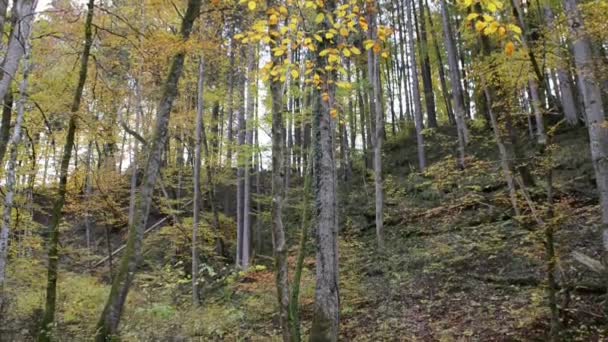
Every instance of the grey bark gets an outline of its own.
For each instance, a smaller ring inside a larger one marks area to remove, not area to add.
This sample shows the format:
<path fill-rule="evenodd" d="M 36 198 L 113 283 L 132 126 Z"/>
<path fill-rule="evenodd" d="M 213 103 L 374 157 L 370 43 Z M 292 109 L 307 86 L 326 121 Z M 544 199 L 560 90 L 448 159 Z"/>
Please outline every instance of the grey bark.
<path fill-rule="evenodd" d="M 282 217 L 285 191 L 284 172 L 285 172 L 284 165 L 285 160 L 284 155 L 283 93 L 282 88 L 282 84 L 277 80 L 271 78 L 270 87 L 270 93 L 272 101 L 271 109 L 272 119 L 272 187 L 272 234 L 275 260 L 276 282 L 279 310 L 280 323 L 283 341 L 290 342 L 294 338 L 291 321 L 289 313 L 290 301 L 287 254 L 288 253 Z M 271 51 L 273 64 L 278 65 L 282 63 L 282 58 L 274 55 Z M 268 28 L 268 32 L 277 31 L 279 25 L 271 24 Z M 271 1 L 270 6 L 275 5 Z"/>
<path fill-rule="evenodd" d="M 602 227 L 603 259 L 604 265 L 608 264 L 608 130 L 603 105 L 601 89 L 597 80 L 594 76 L 594 66 L 593 55 L 589 39 L 585 32 L 585 28 L 581 13 L 579 9 L 577 0 L 564 0 L 564 5 L 568 20 L 573 48 L 574 60 L 578 77 L 580 81 L 589 135 L 591 155 L 600 199 L 600 204 L 602 215 Z"/>
<path fill-rule="evenodd" d="M 200 298 L 198 289 L 199 273 L 198 235 L 199 227 L 199 217 L 201 209 L 200 176 L 201 166 L 202 132 L 202 127 L 204 108 L 204 100 L 203 96 L 204 86 L 204 61 L 202 56 L 199 61 L 198 76 L 197 102 L 196 127 L 194 165 L 194 171 L 193 210 L 193 217 L 192 244 L 191 250 L 192 254 L 192 287 L 193 305 L 200 305 Z"/>
<path fill-rule="evenodd" d="M 38 0 L 18 0 L 13 6 L 13 14 L 15 17 L 15 27 L 13 27 L 2 66 L 0 84 L 0 99 L 4 99 L 7 92 L 10 91 L 10 86 L 15 76 L 21 59 L 25 51 L 25 47 L 29 38 L 33 21 L 35 16 L 34 13 Z"/>
<path fill-rule="evenodd" d="M 449 19 L 446 0 L 441 0 L 441 7 L 442 19 L 444 30 L 444 35 L 448 58 L 449 68 L 450 74 L 455 116 L 458 136 L 459 156 L 459 166 L 464 169 L 465 165 L 465 148 L 468 143 L 468 130 L 466 125 L 465 116 L 466 110 L 463 102 L 464 96 L 462 91 L 460 74 L 458 62 L 458 51 L 456 50 L 456 46 Z"/>
<path fill-rule="evenodd" d="M 22 134 L 22 127 L 24 119 L 25 105 L 28 99 L 28 83 L 30 70 L 29 59 L 29 45 L 26 48 L 26 54 L 24 62 L 24 76 L 20 86 L 20 98 L 17 104 L 17 116 L 12 135 L 9 142 L 9 158 L 7 172 L 3 213 L 2 226 L 0 233 L 0 308 L 3 301 L 3 289 L 5 281 L 5 277 L 9 245 L 9 232 L 11 228 L 11 216 L 15 192 L 16 178 L 16 167 L 18 147 L 20 143 Z"/>
<path fill-rule="evenodd" d="M 251 199 L 250 195 L 251 187 L 251 179 L 250 175 L 251 165 L 251 154 L 249 149 L 246 149 L 244 159 L 244 176 L 243 203 L 243 225 L 242 238 L 243 242 L 241 255 L 242 259 L 242 267 L 245 269 L 249 267 L 251 254 L 251 215 L 250 211 L 251 205 Z M 252 45 L 248 52 L 248 64 L 246 88 L 247 94 L 245 126 L 245 143 L 247 147 L 252 146 L 253 140 L 253 121 L 255 106 L 255 73 L 257 65 L 257 60 L 255 56 L 255 50 Z"/>
<path fill-rule="evenodd" d="M 369 78 L 372 87 L 371 102 L 374 108 L 375 119 L 375 131 L 373 136 L 374 150 L 374 159 L 373 163 L 374 167 L 375 199 L 375 214 L 376 234 L 378 249 L 383 251 L 384 247 L 384 237 L 383 214 L 384 200 L 382 166 L 382 154 L 384 119 L 384 114 L 382 106 L 382 100 L 380 80 L 380 69 L 379 56 L 370 49 L 368 51 L 368 66 Z M 377 36 L 376 27 L 377 27 L 376 8 L 368 5 L 368 20 L 369 26 L 368 35 L 368 39 L 376 40 Z"/>
<path fill-rule="evenodd" d="M 424 142 L 424 137 L 422 131 L 424 129 L 423 124 L 421 99 L 420 95 L 418 73 L 416 70 L 417 66 L 414 42 L 414 33 L 412 17 L 412 10 L 411 1 L 406 1 L 406 6 L 408 39 L 410 62 L 413 70 L 411 74 L 412 82 L 411 86 L 412 90 L 412 99 L 414 106 L 414 115 L 416 131 L 419 168 L 422 173 L 426 168 L 426 160 Z"/>
<path fill-rule="evenodd" d="M 323 90 L 315 88 L 313 98 L 313 128 L 314 180 L 316 239 L 316 280 L 314 309 L 312 326 L 310 334 L 310 341 L 338 341 L 340 316 L 339 311 L 340 302 L 339 298 L 338 233 L 338 225 L 337 198 L 333 136 L 333 125 L 330 113 L 331 105 L 330 101 L 323 101 L 321 97 L 323 91 L 327 92 L 332 100 L 335 90 L 333 84 L 328 83 L 335 77 L 334 72 L 327 72 L 325 76 L 325 85 Z M 317 68 L 323 69 L 326 64 L 325 58 L 317 56 L 316 63 Z M 328 0 L 325 8 L 328 12 L 332 12 L 336 6 L 334 0 Z M 331 25 L 328 19 L 325 19 L 319 29 L 329 29 Z M 319 47 L 320 52 L 329 45 L 325 40 Z"/>

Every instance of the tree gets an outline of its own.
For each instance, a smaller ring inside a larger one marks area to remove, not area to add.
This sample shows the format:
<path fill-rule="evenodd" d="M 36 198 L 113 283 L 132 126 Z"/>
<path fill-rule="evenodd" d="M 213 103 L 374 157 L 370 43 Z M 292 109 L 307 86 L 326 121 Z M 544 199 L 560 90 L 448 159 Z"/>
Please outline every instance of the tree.
<path fill-rule="evenodd" d="M 468 131 L 465 120 L 465 107 L 463 101 L 464 97 L 462 91 L 460 73 L 458 62 L 458 51 L 456 50 L 456 46 L 450 24 L 446 0 L 441 0 L 441 10 L 443 25 L 444 37 L 447 51 L 453 99 L 458 138 L 459 154 L 459 168 L 465 168 L 465 148 L 468 141 Z"/>
<path fill-rule="evenodd" d="M 588 130 L 592 162 L 594 168 L 596 181 L 600 199 L 601 217 L 601 228 L 603 252 L 602 260 L 604 265 L 608 265 L 608 141 L 608 132 L 601 90 L 598 81 L 594 77 L 594 65 L 592 49 L 585 31 L 585 25 L 576 0 L 564 0 L 564 7 L 567 14 L 569 29 L 577 75 L 580 82 Z"/>
<path fill-rule="evenodd" d="M 22 127 L 24 119 L 25 105 L 28 100 L 28 80 L 31 66 L 29 61 L 30 47 L 29 40 L 25 40 L 25 54 L 23 78 L 20 87 L 20 98 L 17 104 L 17 118 L 13 129 L 13 133 L 9 142 L 10 150 L 7 170 L 7 174 L 4 203 L 2 223 L 2 227 L 0 233 L 0 308 L 4 300 L 4 296 L 3 291 L 4 287 L 9 245 L 9 234 L 12 224 L 12 212 L 15 193 L 16 177 L 17 151 L 22 138 Z"/>
<path fill-rule="evenodd" d="M 186 52 L 182 49 L 173 56 L 158 107 L 157 120 L 153 135 L 147 146 L 148 154 L 141 189 L 141 197 L 136 204 L 135 215 L 135 220 L 129 227 L 129 232 L 126 250 L 121 261 L 119 270 L 114 278 L 109 296 L 97 326 L 96 341 L 106 341 L 110 339 L 116 334 L 125 301 L 141 258 L 141 250 L 143 239 L 143 231 L 146 226 L 154 189 L 161 164 L 161 155 L 166 143 L 169 120 L 173 103 L 177 95 L 178 82 L 182 74 Z M 199 15 L 202 0 L 189 0 L 183 18 L 180 31 L 180 37 L 184 42 L 189 38 L 195 20 Z"/>
<path fill-rule="evenodd" d="M 412 10 L 411 1 L 406 1 L 406 6 L 408 37 L 408 41 L 410 54 L 409 55 L 410 61 L 413 71 L 411 74 L 412 82 L 411 84 L 414 107 L 414 116 L 416 132 L 418 155 L 419 168 L 422 173 L 426 169 L 426 159 L 424 142 L 423 129 L 424 129 L 423 122 L 422 107 L 419 86 L 416 57 L 414 42 L 412 14 L 413 8 Z"/>
<path fill-rule="evenodd" d="M 70 114 L 64 147 L 60 166 L 59 177 L 59 187 L 57 196 L 52 211 L 52 217 L 49 229 L 50 233 L 48 244 L 48 265 L 45 309 L 38 337 L 38 341 L 50 341 L 52 336 L 51 331 L 55 317 L 57 293 L 57 282 L 59 255 L 58 244 L 59 246 L 59 224 L 61 220 L 67 189 L 67 185 L 68 171 L 75 139 L 76 127 L 76 118 L 79 111 L 84 87 L 86 83 L 90 53 L 93 41 L 92 24 L 94 9 L 94 0 L 89 0 L 87 7 L 87 13 L 85 21 L 85 43 L 82 52 L 79 76 L 70 110 Z"/>

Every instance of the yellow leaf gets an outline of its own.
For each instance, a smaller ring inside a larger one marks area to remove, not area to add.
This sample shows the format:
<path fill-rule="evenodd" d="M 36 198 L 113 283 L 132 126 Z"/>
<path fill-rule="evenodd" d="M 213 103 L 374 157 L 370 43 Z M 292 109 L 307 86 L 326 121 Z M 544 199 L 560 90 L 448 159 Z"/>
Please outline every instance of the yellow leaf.
<path fill-rule="evenodd" d="M 298 70 L 294 69 L 291 70 L 291 75 L 293 79 L 297 79 L 299 77 L 299 73 Z"/>
<path fill-rule="evenodd" d="M 336 82 L 337 87 L 342 89 L 346 89 L 348 90 L 352 89 L 352 84 L 347 82 Z"/>
<path fill-rule="evenodd" d="M 477 32 L 481 32 L 487 25 L 487 23 L 482 21 L 477 21 L 475 24 L 475 28 Z"/>
<path fill-rule="evenodd" d="M 477 13 L 473 13 L 469 14 L 466 18 L 466 21 L 470 21 L 475 19 L 480 15 Z"/>
<path fill-rule="evenodd" d="M 389 56 L 388 52 L 384 51 L 385 52 L 382 52 L 381 56 L 384 58 L 388 58 Z"/>
<path fill-rule="evenodd" d="M 485 36 L 486 35 L 490 35 L 494 33 L 498 30 L 499 25 L 497 22 L 493 22 L 489 25 L 488 25 L 484 31 Z"/>
<path fill-rule="evenodd" d="M 257 5 L 258 4 L 254 1 L 249 1 L 248 3 L 248 7 L 250 11 L 254 11 L 256 9 Z"/>
<path fill-rule="evenodd" d="M 515 50 L 515 45 L 511 42 L 507 42 L 505 46 L 505 52 L 508 57 L 512 56 Z"/>
<path fill-rule="evenodd" d="M 351 47 L 350 50 L 353 54 L 358 55 L 362 54 L 361 53 L 361 51 L 356 47 Z"/>
<path fill-rule="evenodd" d="M 316 40 L 320 42 L 323 42 L 323 38 L 319 35 L 317 34 L 315 34 L 313 35 Z"/>
<path fill-rule="evenodd" d="M 288 13 L 288 11 L 286 7 L 284 6 L 280 6 L 279 8 L 279 12 L 284 15 L 287 15 Z"/>
<path fill-rule="evenodd" d="M 373 47 L 374 54 L 375 53 L 377 54 L 380 53 L 382 49 L 379 43 L 375 43 Z"/>
<path fill-rule="evenodd" d="M 375 42 L 372 40 L 367 40 L 365 41 L 364 42 L 364 46 L 365 50 L 369 50 L 370 49 L 374 46 Z"/>
<path fill-rule="evenodd" d="M 323 93 L 322 94 L 322 100 L 325 102 L 329 102 L 330 98 L 329 94 L 325 92 Z"/>
<path fill-rule="evenodd" d="M 269 20 L 269 24 L 272 25 L 277 25 L 279 20 L 277 15 L 273 14 L 271 16 L 270 14 Z"/>
<path fill-rule="evenodd" d="M 348 29 L 347 29 L 343 27 L 342 27 L 339 32 L 340 32 L 340 36 L 341 35 L 344 37 L 348 37 L 349 33 Z"/>
<path fill-rule="evenodd" d="M 283 48 L 277 48 L 274 52 L 274 56 L 279 57 L 283 55 L 284 55 L 285 51 L 285 49 Z"/>
<path fill-rule="evenodd" d="M 346 48 L 342 50 L 343 55 L 346 57 L 350 57 L 351 55 L 351 51 L 348 49 Z"/>
<path fill-rule="evenodd" d="M 326 38 L 328 39 L 332 39 L 334 36 L 334 34 L 330 32 L 327 32 L 325 35 Z"/>
<path fill-rule="evenodd" d="M 327 49 L 324 50 L 319 53 L 320 58 L 321 57 L 323 57 L 329 54 L 329 50 Z"/>
<path fill-rule="evenodd" d="M 516 25 L 511 24 L 507 25 L 508 28 L 508 30 L 520 35 L 522 34 L 522 31 L 520 27 Z"/>
<path fill-rule="evenodd" d="M 322 22 L 324 20 L 325 16 L 323 13 L 318 13 L 315 19 L 315 22 L 318 24 Z"/>
<path fill-rule="evenodd" d="M 499 37 L 504 37 L 506 34 L 506 30 L 502 25 L 500 28 L 499 26 L 498 33 Z"/>
<path fill-rule="evenodd" d="M 331 117 L 335 119 L 337 117 L 338 113 L 337 109 L 331 109 L 330 112 Z"/>

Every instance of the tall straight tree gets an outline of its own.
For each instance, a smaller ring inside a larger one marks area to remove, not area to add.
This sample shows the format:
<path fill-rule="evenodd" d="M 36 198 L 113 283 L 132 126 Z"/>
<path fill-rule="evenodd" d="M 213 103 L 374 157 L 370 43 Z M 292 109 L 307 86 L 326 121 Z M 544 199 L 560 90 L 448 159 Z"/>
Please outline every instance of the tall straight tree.
<path fill-rule="evenodd" d="M 152 136 L 147 146 L 148 154 L 141 189 L 141 196 L 136 206 L 134 223 L 129 228 L 127 245 L 118 272 L 114 278 L 108 299 L 97 325 L 96 340 L 100 342 L 110 340 L 116 335 L 124 304 L 139 264 L 141 260 L 141 251 L 143 240 L 143 233 L 146 226 L 152 200 L 154 189 L 161 165 L 161 156 L 167 140 L 168 126 L 171 110 L 177 94 L 179 80 L 182 74 L 186 51 L 180 50 L 172 58 L 167 78 L 163 87 L 158 108 L 156 125 Z M 180 32 L 181 39 L 185 42 L 190 36 L 195 19 L 199 16 L 202 0 L 189 0 L 182 21 Z"/>
<path fill-rule="evenodd" d="M 197 248 L 198 244 L 199 219 L 202 201 L 202 197 L 200 192 L 201 162 L 202 128 L 204 109 L 203 97 L 204 85 L 204 61 L 202 57 L 199 61 L 198 76 L 197 103 L 196 127 L 194 165 L 194 179 L 193 183 L 194 187 L 193 196 L 193 220 L 192 243 L 192 292 L 194 305 L 198 305 L 200 302 L 198 287 L 199 277 L 199 257 Z"/>
<path fill-rule="evenodd" d="M 372 49 L 368 49 L 368 70 L 369 78 L 372 88 L 372 92 L 370 95 L 371 103 L 375 117 L 375 131 L 373 136 L 374 150 L 374 161 L 375 199 L 375 214 L 376 234 L 378 249 L 380 250 L 384 249 L 384 239 L 383 214 L 384 200 L 382 168 L 382 148 L 384 136 L 384 112 L 382 106 L 382 99 L 380 79 L 380 67 L 379 56 Z M 369 26 L 368 29 L 368 39 L 375 41 L 377 40 L 377 14 L 378 8 L 372 3 L 367 3 L 367 14 Z"/>
<path fill-rule="evenodd" d="M 295 337 L 289 313 L 290 303 L 290 293 L 288 273 L 288 252 L 283 221 L 283 209 L 285 193 L 284 164 L 285 160 L 284 153 L 284 126 L 283 111 L 284 107 L 283 86 L 279 79 L 273 76 L 270 80 L 270 86 L 272 125 L 271 129 L 272 135 L 272 206 L 271 210 L 272 220 L 272 232 L 275 262 L 277 294 L 278 298 L 280 323 L 283 341 L 288 342 L 292 341 Z M 272 9 L 268 11 L 269 20 L 268 31 L 269 35 L 279 30 L 278 20 L 274 20 L 272 16 L 276 17 L 276 1 L 271 1 L 268 6 Z M 283 57 L 271 51 L 278 46 L 278 42 L 270 42 L 272 65 L 278 65 L 283 63 Z"/>
<path fill-rule="evenodd" d="M 595 71 L 592 48 L 588 37 L 585 31 L 585 27 L 577 0 L 564 0 L 564 6 L 567 13 L 575 65 L 579 80 L 584 104 L 589 136 L 591 155 L 595 173 L 597 186 L 600 197 L 602 241 L 603 247 L 603 264 L 608 266 L 608 132 L 601 90 L 598 79 L 594 77 Z"/>
<path fill-rule="evenodd" d="M 336 178 L 333 139 L 335 122 L 331 119 L 332 101 L 335 94 L 335 88 L 334 84 L 335 72 L 329 71 L 324 74 L 322 84 L 314 87 L 313 106 L 313 152 L 315 209 L 316 239 L 316 280 L 314 309 L 312 326 L 310 334 L 310 341 L 337 341 L 339 333 L 339 287 L 338 276 L 339 272 L 338 261 L 338 222 Z M 315 63 L 318 70 L 324 70 L 328 63 L 326 58 L 317 54 Z M 333 27 L 327 14 L 319 26 L 320 30 L 326 31 Z M 323 10 L 327 13 L 332 13 L 336 7 L 335 0 L 327 0 Z M 318 52 L 330 47 L 326 39 L 318 45 Z"/>
<path fill-rule="evenodd" d="M 59 173 L 59 185 L 58 194 L 53 207 L 51 222 L 49 228 L 48 255 L 48 266 L 45 310 L 38 336 L 38 341 L 50 341 L 51 337 L 50 332 L 55 316 L 57 278 L 59 255 L 58 256 L 59 233 L 59 223 L 60 223 L 67 190 L 67 184 L 68 170 L 75 139 L 76 127 L 76 118 L 80 107 L 84 86 L 86 82 L 88 69 L 88 63 L 93 40 L 92 27 L 92 23 L 94 10 L 94 0 L 89 0 L 87 7 L 87 13 L 85 21 L 85 42 L 80 60 L 81 62 L 79 76 L 70 111 L 68 126 Z"/>
<path fill-rule="evenodd" d="M 19 145 L 22 138 L 22 127 L 24 119 L 25 104 L 28 100 L 28 82 L 30 70 L 29 57 L 30 52 L 29 41 L 25 41 L 26 45 L 26 50 L 24 64 L 23 80 L 20 86 L 20 97 L 17 106 L 17 116 L 12 135 L 9 144 L 9 159 L 7 169 L 3 215 L 2 220 L 2 227 L 0 233 L 0 308 L 4 301 L 4 296 L 3 292 L 4 286 L 9 244 L 9 233 L 12 223 L 12 213 L 16 183 L 16 174 L 17 154 Z"/>
<path fill-rule="evenodd" d="M 463 101 L 464 97 L 462 91 L 460 74 L 458 60 L 458 51 L 456 50 L 456 46 L 450 24 L 446 0 L 441 0 L 441 9 L 444 35 L 448 58 L 453 101 L 458 136 L 459 156 L 459 168 L 465 168 L 465 148 L 468 141 L 468 131 L 465 120 L 465 107 Z"/>
<path fill-rule="evenodd" d="M 419 168 L 422 173 L 426 168 L 426 159 L 424 143 L 424 137 L 422 132 L 423 128 L 423 122 L 422 107 L 419 86 L 416 57 L 414 42 L 414 31 L 412 15 L 412 0 L 406 0 L 406 7 L 408 38 L 409 52 L 409 59 L 412 70 L 411 74 L 412 82 L 411 86 L 412 90 L 412 98 L 414 110 L 414 116 L 416 132 Z"/>
<path fill-rule="evenodd" d="M 419 0 L 418 5 L 419 9 L 419 13 L 418 17 L 414 12 L 415 17 L 417 37 L 420 59 L 420 67 L 423 85 L 428 127 L 435 128 L 438 126 L 436 114 L 435 103 L 432 80 L 430 60 L 428 50 L 428 40 L 425 20 L 424 11 L 424 5 L 423 0 Z"/>

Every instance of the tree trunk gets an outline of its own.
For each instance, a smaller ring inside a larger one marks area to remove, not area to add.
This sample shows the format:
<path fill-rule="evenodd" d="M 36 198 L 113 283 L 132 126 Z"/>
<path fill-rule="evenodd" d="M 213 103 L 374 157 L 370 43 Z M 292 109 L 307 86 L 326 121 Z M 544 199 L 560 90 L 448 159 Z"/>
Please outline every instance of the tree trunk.
<path fill-rule="evenodd" d="M 425 103 L 427 114 L 427 123 L 429 128 L 435 128 L 438 126 L 437 122 L 433 89 L 430 62 L 428 51 L 427 36 L 426 26 L 423 7 L 423 0 L 419 0 L 419 9 L 420 13 L 418 17 L 414 12 L 414 20 L 416 23 L 416 28 L 418 45 L 421 61 L 421 71 L 423 84 Z"/>
<path fill-rule="evenodd" d="M 574 61 L 581 86 L 589 135 L 591 154 L 600 200 L 600 206 L 602 214 L 602 227 L 603 259 L 604 265 L 608 265 L 608 135 L 601 91 L 598 80 L 594 78 L 594 66 L 593 56 L 589 40 L 585 32 L 585 26 L 579 9 L 577 0 L 564 0 L 564 5 L 568 20 L 573 47 Z"/>
<path fill-rule="evenodd" d="M 426 169 L 426 160 L 424 142 L 424 138 L 422 132 L 423 128 L 422 107 L 419 89 L 419 84 L 416 57 L 414 43 L 412 11 L 411 1 L 406 1 L 407 24 L 410 56 L 410 63 L 412 67 L 412 71 L 411 75 L 412 79 L 412 99 L 414 106 L 414 115 L 416 131 L 418 155 L 419 167 L 421 173 Z"/>
<path fill-rule="evenodd" d="M 420 10 L 425 10 L 428 14 L 429 23 L 432 37 L 433 41 L 433 45 L 437 59 L 437 63 L 441 89 L 445 104 L 446 107 L 446 111 L 450 124 L 454 124 L 456 120 L 455 119 L 450 100 L 450 96 L 445 75 L 444 66 L 438 42 L 438 39 L 435 30 L 432 15 L 429 8 L 428 4 L 428 0 L 424 0 L 424 7 Z"/>
<path fill-rule="evenodd" d="M 281 82 L 275 78 L 271 78 L 270 85 L 272 125 L 271 131 L 272 133 L 272 230 L 276 275 L 276 283 L 279 309 L 280 325 L 284 342 L 289 342 L 293 340 L 294 336 L 289 312 L 290 302 L 288 271 L 288 249 L 286 244 L 285 231 L 282 218 L 285 191 L 284 168 L 285 159 L 284 154 L 283 92 Z M 272 53 L 272 49 L 276 43 L 270 43 L 273 66 L 282 64 L 283 60 L 280 56 L 276 56 Z M 268 28 L 268 32 L 278 31 L 278 24 L 270 24 Z M 275 2 L 271 2 L 268 7 L 271 9 Z"/>
<path fill-rule="evenodd" d="M 199 266 L 198 243 L 199 217 L 201 209 L 201 202 L 202 198 L 200 192 L 201 151 L 202 141 L 202 126 L 204 106 L 203 98 L 204 84 L 204 61 L 202 56 L 199 61 L 198 78 L 196 129 L 196 140 L 194 162 L 193 216 L 192 247 L 191 246 L 192 258 L 192 287 L 193 305 L 200 305 L 200 300 L 198 288 L 199 274 Z"/>
<path fill-rule="evenodd" d="M 310 341 L 337 341 L 339 333 L 339 304 L 338 227 L 337 196 L 333 139 L 333 123 L 330 112 L 335 90 L 333 83 L 335 76 L 334 72 L 328 72 L 323 76 L 324 80 L 323 90 L 314 88 L 313 104 L 314 160 L 314 180 L 316 235 L 316 277 L 315 300 L 312 327 L 310 333 Z M 323 70 L 327 63 L 325 58 L 317 55 L 316 62 L 316 67 Z M 325 5 L 325 9 L 329 14 L 335 9 L 335 0 L 328 0 Z M 321 30 L 327 30 L 332 26 L 327 18 L 319 25 Z M 324 40 L 319 47 L 319 52 L 329 47 L 328 41 Z M 329 97 L 329 101 L 324 101 L 324 91 Z"/>
<path fill-rule="evenodd" d="M 60 166 L 58 195 L 53 207 L 51 222 L 49 228 L 48 255 L 48 267 L 45 312 L 41 324 L 40 331 L 38 337 L 39 341 L 51 341 L 51 331 L 54 320 L 55 313 L 57 277 L 59 257 L 58 253 L 59 235 L 59 225 L 67 191 L 67 184 L 68 170 L 75 139 L 76 127 L 76 119 L 80 106 L 83 91 L 87 76 L 89 57 L 93 39 L 92 30 L 92 23 L 94 8 L 94 0 L 89 0 L 87 14 L 85 24 L 85 43 L 82 54 L 78 81 L 70 111 L 70 115 L 64 148 Z M 32 11 L 36 8 L 33 5 Z"/>
<path fill-rule="evenodd" d="M 0 89 L 0 99 L 4 99 L 6 95 L 10 90 L 10 86 L 19 66 L 20 61 L 25 51 L 25 47 L 29 38 L 34 18 L 34 13 L 39 0 L 22 0 L 14 2 L 13 11 L 12 15 L 15 16 L 15 23 L 11 33 L 1 70 Z"/>
<path fill-rule="evenodd" d="M 375 129 L 373 142 L 374 144 L 374 163 L 375 199 L 375 214 L 376 234 L 378 250 L 381 251 L 384 249 L 384 237 L 383 214 L 384 200 L 382 166 L 382 154 L 384 119 L 384 115 L 382 105 L 382 100 L 380 80 L 380 65 L 378 56 L 372 49 L 368 49 L 368 61 L 369 77 L 372 87 L 372 93 L 370 94 L 371 102 L 374 106 L 375 122 Z M 375 6 L 367 5 L 369 29 L 368 32 L 368 39 L 377 40 L 377 32 L 375 31 L 377 27 L 377 20 L 376 13 L 378 9 Z"/>
<path fill-rule="evenodd" d="M 251 187 L 251 179 L 250 175 L 252 155 L 249 149 L 247 149 L 243 158 L 244 164 L 244 172 L 243 207 L 242 254 L 242 266 L 245 270 L 249 267 L 251 255 L 251 215 L 250 211 L 251 205 L 251 199 L 250 195 Z M 255 55 L 255 50 L 252 45 L 248 51 L 248 64 L 246 88 L 247 94 L 247 99 L 245 111 L 246 112 L 245 125 L 245 144 L 250 148 L 253 144 L 253 122 L 255 106 L 255 73 L 257 66 L 257 59 Z"/>
<path fill-rule="evenodd" d="M 27 91 L 30 68 L 29 60 L 30 48 L 28 39 L 26 41 L 23 80 L 20 87 L 20 98 L 17 104 L 17 116 L 13 133 L 10 139 L 10 148 L 6 179 L 2 226 L 0 233 L 0 308 L 3 307 L 4 297 L 3 291 L 4 287 L 9 245 L 9 233 L 11 226 L 11 217 L 15 192 L 16 178 L 16 166 L 18 147 L 20 143 L 22 134 L 22 127 L 24 119 L 25 105 L 28 99 Z"/>
<path fill-rule="evenodd" d="M 465 168 L 465 147 L 468 142 L 468 130 L 466 125 L 465 116 L 466 111 L 463 101 L 464 98 L 462 90 L 458 60 L 458 56 L 449 20 L 446 0 L 442 0 L 441 5 L 442 19 L 444 27 L 444 35 L 448 58 L 451 79 L 455 116 L 458 136 L 459 156 L 459 164 L 460 168 Z"/>
<path fill-rule="evenodd" d="M 8 146 L 8 142 L 10 137 L 10 128 L 13 106 L 13 94 L 9 91 L 6 95 L 4 99 L 2 114 L 0 125 L 0 165 L 4 165 L 4 156 L 6 152 Z"/>
<path fill-rule="evenodd" d="M 166 143 L 169 119 L 173 103 L 177 95 L 178 82 L 182 74 L 185 56 L 185 51 L 180 51 L 173 56 L 166 83 L 164 85 L 158 108 L 157 121 L 153 135 L 148 145 L 148 155 L 141 190 L 141 197 L 136 206 L 135 222 L 129 228 L 129 232 L 127 244 L 118 272 L 115 276 L 109 296 L 97 326 L 96 341 L 102 342 L 112 338 L 116 335 L 125 300 L 141 259 L 141 250 L 143 239 L 143 234 L 148 218 L 155 184 L 159 173 L 162 151 Z M 187 40 L 190 35 L 194 21 L 198 17 L 202 0 L 189 0 L 182 22 L 180 33 L 183 40 Z"/>

